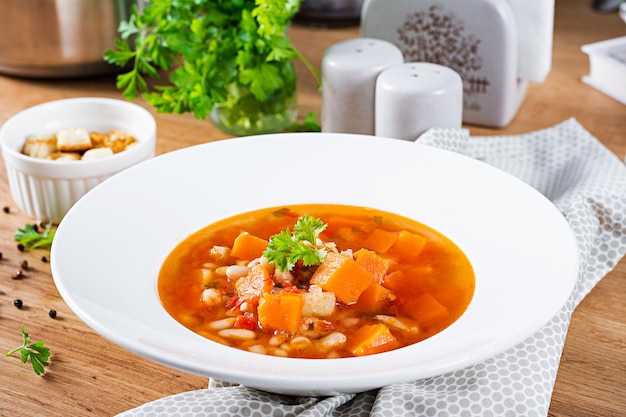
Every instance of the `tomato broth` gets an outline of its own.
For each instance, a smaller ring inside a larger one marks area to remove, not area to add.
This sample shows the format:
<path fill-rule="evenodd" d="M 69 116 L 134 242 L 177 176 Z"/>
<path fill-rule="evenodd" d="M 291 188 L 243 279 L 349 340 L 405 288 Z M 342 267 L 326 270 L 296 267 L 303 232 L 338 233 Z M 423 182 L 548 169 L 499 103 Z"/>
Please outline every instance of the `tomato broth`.
<path fill-rule="evenodd" d="M 298 358 L 339 358 L 374 354 L 410 345 L 430 337 L 448 327 L 464 313 L 472 298 L 475 286 L 475 276 L 469 260 L 459 247 L 436 230 L 405 217 L 370 208 L 343 205 L 307 204 L 262 209 L 236 215 L 209 225 L 186 238 L 166 258 L 158 276 L 158 292 L 165 310 L 185 327 L 216 342 L 255 353 Z M 305 265 L 304 261 L 295 262 L 290 271 L 282 271 L 268 260 L 268 242 L 278 233 L 297 230 L 298 222 L 304 215 L 318 219 L 326 225 L 314 242 L 303 243 L 324 253 L 320 265 Z"/>

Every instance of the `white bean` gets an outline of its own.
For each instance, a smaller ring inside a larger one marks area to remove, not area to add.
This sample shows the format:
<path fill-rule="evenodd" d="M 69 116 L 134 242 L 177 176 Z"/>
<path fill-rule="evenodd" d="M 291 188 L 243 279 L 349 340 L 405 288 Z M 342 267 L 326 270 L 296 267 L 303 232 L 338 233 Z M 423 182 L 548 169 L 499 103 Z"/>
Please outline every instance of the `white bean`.
<path fill-rule="evenodd" d="M 210 250 L 210 254 L 213 259 L 217 261 L 223 261 L 227 260 L 230 256 L 230 248 L 225 246 L 218 246 L 216 245 Z"/>
<path fill-rule="evenodd" d="M 284 341 L 285 340 L 283 336 L 279 335 L 275 335 L 270 338 L 268 343 L 272 346 L 277 346 L 281 345 Z"/>
<path fill-rule="evenodd" d="M 248 274 L 249 270 L 250 269 L 246 266 L 238 265 L 230 265 L 232 266 L 228 266 L 225 270 L 225 273 L 228 278 L 235 279 L 242 277 Z"/>
<path fill-rule="evenodd" d="M 416 322 L 408 319 L 400 319 L 396 317 L 392 316 L 384 315 L 376 315 L 375 318 L 380 321 L 386 325 L 397 329 L 403 331 L 415 334 L 420 333 L 419 326 Z"/>
<path fill-rule="evenodd" d="M 208 327 L 215 330 L 218 330 L 230 328 L 235 324 L 236 318 L 232 317 L 228 317 L 230 318 L 226 318 L 214 321 L 208 324 Z"/>
<path fill-rule="evenodd" d="M 246 265 L 248 268 L 252 268 L 252 267 L 257 265 L 261 265 L 260 260 L 262 258 L 257 258 L 251 261 Z"/>
<path fill-rule="evenodd" d="M 246 301 L 245 301 L 240 304 L 239 309 L 242 312 L 254 312 L 254 305 Z"/>
<path fill-rule="evenodd" d="M 293 338 L 290 342 L 290 347 L 294 350 L 300 351 L 304 350 L 308 348 L 312 345 L 312 341 L 308 338 L 304 336 L 298 336 Z"/>
<path fill-rule="evenodd" d="M 267 349 L 262 345 L 251 345 L 253 346 L 249 346 L 248 349 L 249 351 L 254 353 L 265 354 L 267 353 Z"/>
<path fill-rule="evenodd" d="M 328 359 L 334 359 L 339 358 L 341 357 L 339 353 L 337 351 L 333 350 L 325 357 Z"/>
<path fill-rule="evenodd" d="M 272 352 L 273 355 L 275 356 L 284 357 L 288 357 L 288 353 L 285 351 L 281 349 L 274 349 Z"/>
<path fill-rule="evenodd" d="M 211 269 L 202 268 L 201 270 L 202 282 L 203 285 L 206 285 L 212 282 L 215 278 L 215 274 L 213 270 Z"/>
<path fill-rule="evenodd" d="M 208 288 L 203 291 L 202 296 L 202 301 L 206 304 L 210 306 L 215 306 L 221 303 L 222 299 L 222 295 L 221 291 L 218 290 L 213 288 Z"/>
<path fill-rule="evenodd" d="M 341 320 L 342 324 L 346 327 L 352 327 L 356 325 L 360 322 L 360 319 L 356 317 L 346 317 Z"/>
<path fill-rule="evenodd" d="M 277 269 L 274 274 L 274 278 L 277 283 L 280 284 L 287 282 L 291 283 L 294 279 L 293 275 L 288 271 L 281 271 Z"/>
<path fill-rule="evenodd" d="M 231 328 L 227 329 L 219 330 L 218 334 L 222 337 L 230 339 L 239 340 L 251 340 L 255 339 L 256 335 L 253 331 L 245 329 Z"/>
<path fill-rule="evenodd" d="M 327 335 L 316 341 L 316 347 L 320 350 L 324 352 L 328 352 L 333 349 L 338 348 L 344 345 L 347 341 L 347 337 L 342 333 L 338 332 L 334 332 Z"/>

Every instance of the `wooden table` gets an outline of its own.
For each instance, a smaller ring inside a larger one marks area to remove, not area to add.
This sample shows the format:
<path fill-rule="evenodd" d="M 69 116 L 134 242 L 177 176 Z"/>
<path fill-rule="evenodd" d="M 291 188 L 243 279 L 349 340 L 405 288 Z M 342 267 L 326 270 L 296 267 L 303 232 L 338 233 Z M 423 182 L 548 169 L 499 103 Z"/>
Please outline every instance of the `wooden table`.
<path fill-rule="evenodd" d="M 12 238 L 17 228 L 33 221 L 16 209 L 9 193 L 4 166 L 0 170 L 0 205 L 11 208 L 10 214 L 0 213 L 0 250 L 3 255 L 0 265 L 0 353 L 21 344 L 20 326 L 24 323 L 33 340 L 45 339 L 53 354 L 50 366 L 44 377 L 36 377 L 29 364 L 22 365 L 17 357 L 0 356 L 0 416 L 76 416 L 81 415 L 110 416 L 149 401 L 172 394 L 206 387 L 208 379 L 172 370 L 139 357 L 107 341 L 78 319 L 59 296 L 51 277 L 49 264 L 41 261 L 46 251 L 19 253 Z M 591 12 L 589 0 L 557 0 L 552 71 L 544 84 L 531 84 L 526 100 L 510 125 L 502 129 L 467 126 L 473 135 L 517 134 L 551 126 L 571 117 L 575 118 L 620 158 L 626 155 L 626 107 L 582 83 L 580 78 L 588 72 L 588 59 L 580 50 L 581 45 L 625 35 L 626 26 L 616 14 L 605 15 Z M 613 271 L 601 281 L 574 313 L 563 354 L 550 409 L 550 416 L 626 416 L 626 258 Z M 0 76 L 0 124 L 22 109 L 47 101 L 71 97 L 94 96 L 121 98 L 121 93 L 114 88 L 114 76 L 69 80 L 33 80 Z M 191 115 L 156 115 L 158 126 L 157 153 L 163 153 L 187 146 L 229 137 L 214 128 L 208 121 L 195 120 Z M 295 44 L 318 68 L 323 53 L 331 44 L 360 35 L 357 28 L 326 29 L 295 26 L 289 31 Z M 321 98 L 312 77 L 298 63 L 300 115 L 320 110 Z M 11 278 L 25 258 L 32 267 L 20 281 Z M 24 304 L 22 310 L 13 307 L 13 300 L 20 298 Z M 54 308 L 58 314 L 54 320 L 47 313 Z M 144 101 L 136 101 L 152 111 Z"/>

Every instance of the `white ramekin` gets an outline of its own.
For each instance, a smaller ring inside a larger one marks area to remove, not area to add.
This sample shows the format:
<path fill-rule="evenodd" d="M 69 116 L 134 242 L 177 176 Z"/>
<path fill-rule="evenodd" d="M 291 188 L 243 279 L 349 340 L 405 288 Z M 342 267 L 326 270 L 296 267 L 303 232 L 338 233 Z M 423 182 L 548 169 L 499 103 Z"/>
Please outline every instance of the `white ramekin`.
<path fill-rule="evenodd" d="M 0 145 L 7 172 L 8 180 L 12 196 L 18 208 L 37 221 L 59 223 L 70 207 L 91 189 L 114 174 L 155 155 L 156 133 L 156 122 L 152 114 L 142 107 L 123 100 L 104 98 L 87 97 L 58 100 L 37 105 L 22 111 L 11 117 L 0 129 Z M 22 154 L 21 150 L 27 136 L 34 133 L 52 133 L 68 127 L 84 128 L 90 131 L 105 132 L 115 129 L 126 131 L 137 139 L 138 144 L 124 151 L 109 157 L 90 161 L 55 161 L 32 157 Z"/>

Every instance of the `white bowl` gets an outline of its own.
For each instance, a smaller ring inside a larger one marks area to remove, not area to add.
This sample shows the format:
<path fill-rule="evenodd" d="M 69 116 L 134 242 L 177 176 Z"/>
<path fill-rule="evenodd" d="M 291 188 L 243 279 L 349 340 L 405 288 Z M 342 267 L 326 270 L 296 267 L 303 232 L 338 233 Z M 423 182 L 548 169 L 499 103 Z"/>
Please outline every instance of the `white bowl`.
<path fill-rule="evenodd" d="M 502 352 L 527 338 L 555 316 L 569 297 L 577 277 L 578 255 L 574 236 L 566 220 L 550 201 L 522 181 L 489 165 L 452 152 L 400 140 L 346 134 L 300 133 L 237 138 L 191 147 L 159 156 L 130 168 L 95 188 L 72 208 L 58 228 L 51 251 L 52 273 L 58 290 L 71 309 L 92 328 L 110 340 L 131 351 L 158 362 L 184 371 L 280 393 L 314 395 L 364 391 L 385 385 L 433 376 L 462 368 Z M 157 278 L 164 259 L 179 242 L 206 225 L 238 213 L 261 208 L 303 203 L 346 204 L 371 207 L 412 218 L 436 229 L 454 241 L 470 259 L 476 275 L 476 292 L 466 312 L 451 326 L 427 340 L 394 351 L 357 358 L 327 359 L 302 359 L 273 357 L 227 347 L 196 334 L 173 319 L 164 309 L 158 296 Z M 98 239 L 84 241 L 84 225 L 88 222 L 97 230 Z M 133 211 L 115 202 L 121 198 Z"/>
<path fill-rule="evenodd" d="M 135 164 L 155 156 L 156 124 L 154 117 L 144 108 L 126 101 L 106 98 L 74 98 L 49 102 L 29 108 L 11 117 L 0 129 L 0 145 L 6 168 L 11 194 L 18 208 L 39 222 L 48 221 L 59 223 L 71 206 L 92 188 L 113 175 Z M 32 157 L 22 154 L 21 150 L 27 136 L 34 133 L 52 133 L 68 127 L 84 128 L 90 131 L 106 132 L 115 129 L 124 130 L 137 138 L 138 144 L 124 151 L 109 157 L 91 161 L 55 161 Z"/>

